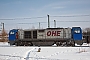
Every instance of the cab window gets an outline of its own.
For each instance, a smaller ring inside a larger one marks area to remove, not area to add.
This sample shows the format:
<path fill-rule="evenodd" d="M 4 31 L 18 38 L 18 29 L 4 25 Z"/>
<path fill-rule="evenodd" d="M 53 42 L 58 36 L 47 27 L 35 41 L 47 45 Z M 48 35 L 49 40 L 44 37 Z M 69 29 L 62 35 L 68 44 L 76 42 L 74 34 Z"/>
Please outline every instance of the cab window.
<path fill-rule="evenodd" d="M 74 33 L 80 33 L 80 29 L 76 29 L 75 28 Z"/>
<path fill-rule="evenodd" d="M 10 32 L 10 34 L 14 34 L 14 32 Z"/>

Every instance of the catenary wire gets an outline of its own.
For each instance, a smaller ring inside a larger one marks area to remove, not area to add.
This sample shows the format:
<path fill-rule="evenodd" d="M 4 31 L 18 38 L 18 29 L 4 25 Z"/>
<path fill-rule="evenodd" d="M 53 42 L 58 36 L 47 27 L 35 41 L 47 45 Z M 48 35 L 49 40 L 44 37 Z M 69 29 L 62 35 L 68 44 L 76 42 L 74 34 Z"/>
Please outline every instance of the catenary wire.
<path fill-rule="evenodd" d="M 6 19 L 8 18 L 4 19 L 0 19 L 1 20 L 23 20 L 34 19 L 47 18 L 47 16 L 43 16 L 41 17 L 36 17 L 24 18 L 14 18 Z M 62 16 L 49 16 L 52 17 L 85 17 L 90 16 L 89 14 L 87 15 L 70 15 L 64 16 L 66 15 Z"/>
<path fill-rule="evenodd" d="M 61 23 L 59 22 L 63 23 L 61 22 L 67 22 L 68 23 L 72 22 L 76 23 L 77 22 L 77 23 L 81 22 L 82 24 L 82 22 L 86 23 L 86 22 L 90 23 L 90 21 L 60 21 L 56 21 L 56 23 Z M 38 24 L 39 22 L 35 22 L 33 23 L 16 23 L 19 24 Z M 48 23 L 46 22 L 40 22 L 41 24 Z M 52 23 L 53 23 L 53 21 L 49 21 Z"/>
<path fill-rule="evenodd" d="M 52 17 L 83 17 L 90 16 L 90 15 L 70 15 L 66 16 L 49 16 Z"/>
<path fill-rule="evenodd" d="M 31 19 L 35 19 L 46 18 L 46 16 L 42 16 L 44 17 L 37 17 L 25 18 L 16 18 L 4 19 L 0 19 L 1 20 L 22 20 Z"/>

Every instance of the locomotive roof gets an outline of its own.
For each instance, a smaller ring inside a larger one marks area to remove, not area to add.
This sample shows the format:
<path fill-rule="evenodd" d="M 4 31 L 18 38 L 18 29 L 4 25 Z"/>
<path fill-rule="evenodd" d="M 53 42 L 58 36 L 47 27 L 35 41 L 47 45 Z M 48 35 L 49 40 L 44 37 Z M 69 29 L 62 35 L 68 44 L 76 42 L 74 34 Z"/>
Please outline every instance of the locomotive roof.
<path fill-rule="evenodd" d="M 67 28 L 45 28 L 48 29 L 69 29 Z"/>
<path fill-rule="evenodd" d="M 25 31 L 32 30 L 46 30 L 44 29 L 24 29 Z"/>
<path fill-rule="evenodd" d="M 52 29 L 69 29 L 67 28 L 48 28 L 44 29 L 24 29 L 24 31 L 35 30 L 41 30 Z"/>

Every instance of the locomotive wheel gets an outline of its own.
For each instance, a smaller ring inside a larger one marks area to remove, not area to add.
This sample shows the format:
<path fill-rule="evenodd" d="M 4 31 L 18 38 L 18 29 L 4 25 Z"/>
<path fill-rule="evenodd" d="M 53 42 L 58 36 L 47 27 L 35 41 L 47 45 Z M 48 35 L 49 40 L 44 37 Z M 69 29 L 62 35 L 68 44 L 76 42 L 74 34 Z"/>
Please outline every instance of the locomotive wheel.
<path fill-rule="evenodd" d="M 29 41 L 28 46 L 33 46 L 32 42 L 30 42 Z"/>
<path fill-rule="evenodd" d="M 19 42 L 15 42 L 16 47 L 17 46 L 20 46 Z"/>
<path fill-rule="evenodd" d="M 32 42 L 23 42 L 24 46 L 33 46 Z"/>
<path fill-rule="evenodd" d="M 75 46 L 75 42 L 73 41 L 71 41 L 71 45 L 74 47 Z"/>
<path fill-rule="evenodd" d="M 74 47 L 75 46 L 75 42 L 72 40 L 68 41 L 67 44 L 69 46 L 73 46 Z"/>
<path fill-rule="evenodd" d="M 60 42 L 56 42 L 57 47 L 58 46 L 61 46 L 63 44 Z"/>

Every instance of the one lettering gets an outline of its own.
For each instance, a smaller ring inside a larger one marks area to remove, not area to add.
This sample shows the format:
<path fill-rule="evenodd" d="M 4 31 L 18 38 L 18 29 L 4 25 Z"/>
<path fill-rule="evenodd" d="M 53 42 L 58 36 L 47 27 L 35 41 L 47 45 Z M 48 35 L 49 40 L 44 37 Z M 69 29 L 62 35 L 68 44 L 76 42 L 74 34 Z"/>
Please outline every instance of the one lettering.
<path fill-rule="evenodd" d="M 48 31 L 47 34 L 47 36 L 60 36 L 60 32 L 62 31 Z"/>

